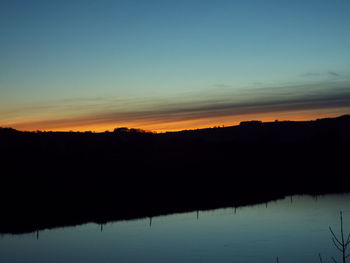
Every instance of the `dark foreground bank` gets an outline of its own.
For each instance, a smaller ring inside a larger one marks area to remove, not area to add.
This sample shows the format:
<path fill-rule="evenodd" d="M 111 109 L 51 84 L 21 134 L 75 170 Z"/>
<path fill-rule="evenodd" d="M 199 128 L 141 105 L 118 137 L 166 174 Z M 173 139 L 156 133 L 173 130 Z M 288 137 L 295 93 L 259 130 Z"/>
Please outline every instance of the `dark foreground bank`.
<path fill-rule="evenodd" d="M 199 210 L 264 202 L 292 194 L 303 193 L 316 194 L 348 191 L 348 151 L 350 144 L 350 116 L 304 122 L 274 122 L 270 123 L 246 122 L 238 126 L 161 134 L 146 133 L 138 130 L 118 129 L 114 132 L 102 133 L 21 132 L 10 129 L 0 129 L 1 161 L 1 185 L 0 202 L 1 208 L 0 233 L 23 233 L 58 226 L 78 224 L 91 221 L 103 223 L 107 221 L 152 216 L 183 211 Z"/>

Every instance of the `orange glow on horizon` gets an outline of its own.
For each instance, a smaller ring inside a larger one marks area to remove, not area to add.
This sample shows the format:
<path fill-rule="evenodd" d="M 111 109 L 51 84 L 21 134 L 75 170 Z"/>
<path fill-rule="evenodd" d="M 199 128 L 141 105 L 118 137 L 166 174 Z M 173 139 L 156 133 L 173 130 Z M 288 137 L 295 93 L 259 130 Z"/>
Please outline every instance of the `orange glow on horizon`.
<path fill-rule="evenodd" d="M 208 128 L 216 126 L 231 126 L 238 125 L 241 121 L 258 120 L 265 122 L 269 122 L 277 120 L 282 121 L 288 120 L 293 121 L 299 121 L 312 120 L 320 118 L 334 117 L 346 114 L 349 109 L 335 109 L 332 111 L 327 110 L 311 111 L 285 112 L 275 113 L 246 114 L 238 116 L 222 116 L 178 121 L 151 121 L 136 122 L 138 121 L 130 122 L 89 124 L 79 125 L 53 125 L 50 127 L 31 127 L 31 122 L 22 122 L 10 123 L 0 126 L 7 127 L 11 127 L 19 130 L 34 131 L 38 130 L 45 131 L 89 131 L 96 132 L 113 131 L 114 128 L 120 127 L 137 128 L 149 131 L 161 133 L 168 131 L 175 131 Z"/>

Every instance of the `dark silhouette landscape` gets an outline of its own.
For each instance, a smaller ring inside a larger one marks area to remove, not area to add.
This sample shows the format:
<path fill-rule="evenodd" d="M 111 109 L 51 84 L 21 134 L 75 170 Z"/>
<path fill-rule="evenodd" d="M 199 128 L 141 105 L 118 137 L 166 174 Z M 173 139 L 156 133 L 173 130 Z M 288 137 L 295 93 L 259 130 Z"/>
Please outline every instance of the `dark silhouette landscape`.
<path fill-rule="evenodd" d="M 91 222 L 104 223 L 108 221 L 154 216 L 164 214 L 243 205 L 264 202 L 293 194 L 322 194 L 332 192 L 345 192 L 350 190 L 347 180 L 348 176 L 348 152 L 350 144 L 350 114 L 339 117 L 297 122 L 293 121 L 279 121 L 263 123 L 258 121 L 243 122 L 238 126 L 179 131 L 156 134 L 136 129 L 118 128 L 111 132 L 98 133 L 88 132 L 23 132 L 8 128 L 0 128 L 1 188 L 0 197 L 1 203 L 0 233 L 25 233 L 47 228 Z"/>

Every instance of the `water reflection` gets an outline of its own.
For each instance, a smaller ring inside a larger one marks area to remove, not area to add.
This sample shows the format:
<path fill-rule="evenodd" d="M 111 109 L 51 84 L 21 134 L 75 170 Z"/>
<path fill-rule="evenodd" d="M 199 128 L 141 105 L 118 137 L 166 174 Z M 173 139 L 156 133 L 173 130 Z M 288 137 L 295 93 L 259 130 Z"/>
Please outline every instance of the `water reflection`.
<path fill-rule="evenodd" d="M 328 227 L 332 226 L 337 232 L 339 227 L 339 211 L 343 210 L 344 224 L 344 232 L 348 234 L 350 227 L 350 194 L 343 195 L 329 195 L 316 198 L 308 196 L 294 196 L 264 204 L 246 207 L 238 207 L 206 211 L 200 211 L 128 221 L 100 224 L 88 224 L 80 226 L 39 231 L 35 233 L 22 235 L 2 235 L 0 241 L 0 262 L 179 262 L 241 262 L 245 263 L 260 262 L 275 262 L 278 255 L 280 263 L 291 262 L 319 262 L 320 252 L 325 262 L 331 262 L 329 257 L 340 255 L 332 243 Z"/>

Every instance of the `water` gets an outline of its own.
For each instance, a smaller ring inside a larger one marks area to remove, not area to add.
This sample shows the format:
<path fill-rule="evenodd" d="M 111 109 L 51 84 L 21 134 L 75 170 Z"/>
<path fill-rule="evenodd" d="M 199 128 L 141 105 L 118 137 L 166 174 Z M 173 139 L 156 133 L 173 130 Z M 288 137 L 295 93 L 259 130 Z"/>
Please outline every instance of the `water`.
<path fill-rule="evenodd" d="M 240 262 L 244 263 L 261 262 L 276 262 L 277 255 L 281 263 L 296 262 L 319 262 L 318 253 L 322 254 L 325 262 L 331 262 L 330 255 L 340 259 L 340 255 L 333 245 L 328 227 L 331 226 L 337 234 L 340 228 L 339 211 L 343 210 L 344 224 L 344 230 L 350 231 L 350 194 L 343 195 L 328 195 L 316 198 L 308 196 L 295 196 L 259 205 L 238 208 L 235 212 L 232 208 L 207 211 L 199 211 L 198 216 L 196 212 L 171 215 L 152 218 L 151 223 L 149 218 L 145 219 L 108 223 L 102 226 L 92 223 L 79 226 L 40 231 L 38 239 L 36 233 L 20 235 L 1 235 L 0 240 L 0 262 L 53 262 L 87 262 L 201 262 Z"/>

